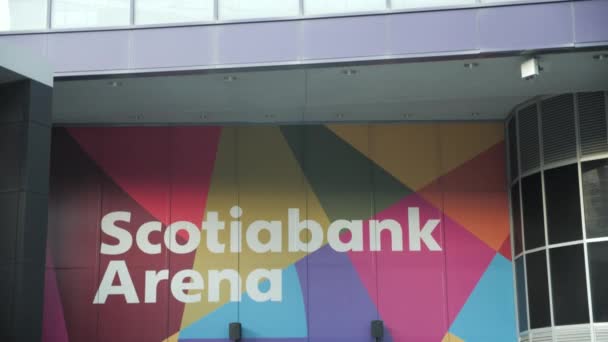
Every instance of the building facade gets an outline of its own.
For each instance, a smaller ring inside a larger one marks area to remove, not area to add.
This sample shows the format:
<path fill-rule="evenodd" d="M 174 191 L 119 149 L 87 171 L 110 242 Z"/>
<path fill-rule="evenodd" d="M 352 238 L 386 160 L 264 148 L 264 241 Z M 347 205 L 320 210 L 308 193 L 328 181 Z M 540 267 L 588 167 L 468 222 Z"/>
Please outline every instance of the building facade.
<path fill-rule="evenodd" d="M 557 1 L 261 0 L 251 1 L 219 0 L 174 1 L 143 0 L 7 0 L 0 3 L 0 167 L 2 336 L 6 341 L 305 341 L 509 342 L 513 341 L 608 342 L 607 282 L 608 200 L 608 0 Z"/>

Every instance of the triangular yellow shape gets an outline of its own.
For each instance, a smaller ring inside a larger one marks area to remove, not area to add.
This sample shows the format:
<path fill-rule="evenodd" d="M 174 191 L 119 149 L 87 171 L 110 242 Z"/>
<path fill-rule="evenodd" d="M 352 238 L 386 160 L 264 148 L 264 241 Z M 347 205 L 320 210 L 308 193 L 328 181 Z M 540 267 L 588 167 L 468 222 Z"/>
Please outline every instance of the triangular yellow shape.
<path fill-rule="evenodd" d="M 443 338 L 441 342 L 464 342 L 464 340 L 453 334 L 448 332 Z"/>
<path fill-rule="evenodd" d="M 348 125 L 329 125 L 328 128 L 341 138 L 410 188 L 417 191 L 442 175 L 454 169 L 502 140 L 504 135 L 502 123 L 472 123 L 418 123 L 396 124 Z"/>

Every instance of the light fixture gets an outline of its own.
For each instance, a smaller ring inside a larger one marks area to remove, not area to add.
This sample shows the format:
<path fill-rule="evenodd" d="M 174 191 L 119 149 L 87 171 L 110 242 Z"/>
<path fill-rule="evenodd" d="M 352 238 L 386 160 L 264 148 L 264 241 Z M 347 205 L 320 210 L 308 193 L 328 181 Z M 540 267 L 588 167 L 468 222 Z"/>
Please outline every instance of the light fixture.
<path fill-rule="evenodd" d="M 109 84 L 108 85 L 113 88 L 122 86 L 122 82 L 118 81 L 111 81 L 107 83 Z"/>
<path fill-rule="evenodd" d="M 473 117 L 479 117 L 480 115 L 480 113 L 478 112 L 472 112 L 471 115 Z"/>
<path fill-rule="evenodd" d="M 520 67 L 521 74 L 521 78 L 525 80 L 529 80 L 534 78 L 537 77 L 542 69 L 539 62 L 538 58 L 534 57 L 531 58 L 523 62 Z"/>
<path fill-rule="evenodd" d="M 236 80 L 237 78 L 236 76 L 232 75 L 228 75 L 228 76 L 223 77 L 224 81 L 228 82 L 232 82 Z"/>
<path fill-rule="evenodd" d="M 402 116 L 407 119 L 412 118 L 413 116 L 413 114 L 403 114 Z"/>
<path fill-rule="evenodd" d="M 608 54 L 604 53 L 600 54 L 596 54 L 595 56 L 594 54 L 592 58 L 595 60 L 604 60 L 608 59 Z"/>
<path fill-rule="evenodd" d="M 479 64 L 475 62 L 471 62 L 467 63 L 464 63 L 464 67 L 468 69 L 472 69 L 478 66 Z"/>
<path fill-rule="evenodd" d="M 335 115 L 337 116 L 336 117 L 340 119 L 344 118 L 344 114 L 340 113 Z"/>
<path fill-rule="evenodd" d="M 358 73 L 358 70 L 354 69 L 344 69 L 340 72 L 345 75 L 350 76 L 354 75 Z"/>

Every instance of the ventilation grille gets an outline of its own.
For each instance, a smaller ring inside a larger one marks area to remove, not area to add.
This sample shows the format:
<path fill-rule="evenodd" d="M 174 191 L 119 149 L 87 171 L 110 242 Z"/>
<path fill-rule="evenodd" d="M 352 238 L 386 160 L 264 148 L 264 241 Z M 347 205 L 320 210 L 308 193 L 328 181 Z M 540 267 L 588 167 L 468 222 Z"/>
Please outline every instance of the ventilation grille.
<path fill-rule="evenodd" d="M 564 327 L 556 327 L 555 330 L 556 342 L 591 342 L 591 335 L 590 326 L 585 324 L 586 325 L 580 325 Z"/>
<path fill-rule="evenodd" d="M 529 342 L 530 340 L 528 335 L 522 335 L 524 336 L 520 336 L 519 339 L 520 342 Z"/>
<path fill-rule="evenodd" d="M 595 341 L 598 342 L 608 342 L 608 324 L 604 323 L 599 323 L 601 324 L 595 323 L 597 324 L 594 324 L 595 337 Z"/>
<path fill-rule="evenodd" d="M 517 145 L 516 126 L 516 122 L 515 117 L 509 121 L 508 126 L 508 138 L 509 154 L 510 176 L 511 180 L 513 180 L 517 177 L 518 173 Z"/>
<path fill-rule="evenodd" d="M 543 154 L 545 163 L 550 163 L 572 158 L 576 158 L 576 137 L 574 119 L 574 103 L 572 94 L 567 94 L 554 97 L 541 102 L 543 138 Z"/>
<path fill-rule="evenodd" d="M 582 154 L 585 155 L 608 151 L 608 136 L 607 132 L 608 128 L 606 114 L 606 108 L 604 92 L 591 92 L 589 93 L 581 93 L 577 94 L 577 100 L 579 119 L 580 141 Z"/>
<path fill-rule="evenodd" d="M 533 342 L 552 342 L 552 332 L 551 328 L 545 328 L 541 329 L 535 330 L 530 331 L 530 341 Z"/>
<path fill-rule="evenodd" d="M 519 111 L 518 118 L 518 128 L 519 136 L 520 154 L 521 166 L 522 172 L 528 171 L 540 167 L 540 155 L 539 138 L 537 105 L 533 104 Z"/>

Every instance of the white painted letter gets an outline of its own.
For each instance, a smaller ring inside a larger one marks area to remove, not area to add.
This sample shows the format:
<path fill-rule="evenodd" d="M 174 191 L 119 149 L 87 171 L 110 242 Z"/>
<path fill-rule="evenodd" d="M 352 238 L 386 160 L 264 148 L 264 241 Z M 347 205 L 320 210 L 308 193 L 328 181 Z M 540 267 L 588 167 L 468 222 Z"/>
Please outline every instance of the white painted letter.
<path fill-rule="evenodd" d="M 157 297 L 157 291 L 158 283 L 162 280 L 167 280 L 169 276 L 169 273 L 167 269 L 161 270 L 157 272 L 153 271 L 145 271 L 145 303 L 156 303 Z"/>
<path fill-rule="evenodd" d="M 202 224 L 202 229 L 207 231 L 206 241 L 208 249 L 213 253 L 224 253 L 224 244 L 220 243 L 218 237 L 218 231 L 224 229 L 224 222 L 218 220 L 218 213 L 211 211 L 207 213 L 206 218 Z"/>
<path fill-rule="evenodd" d="M 361 220 L 336 220 L 329 225 L 327 236 L 329 244 L 334 250 L 339 252 L 356 251 L 363 251 L 363 226 Z M 344 229 L 350 230 L 351 236 L 350 241 L 346 242 L 342 242 L 340 238 L 340 232 Z"/>
<path fill-rule="evenodd" d="M 190 290 L 204 290 L 204 283 L 201 274 L 196 271 L 187 269 L 186 270 L 182 270 L 176 273 L 171 282 L 171 291 L 174 297 L 179 301 L 186 303 L 191 303 L 201 301 L 201 293 L 192 294 L 184 292 Z M 185 278 L 189 278 L 192 280 L 189 282 L 184 282 Z"/>
<path fill-rule="evenodd" d="M 246 240 L 250 248 L 257 253 L 274 252 L 281 252 L 282 248 L 281 223 L 280 221 L 272 221 L 256 220 L 249 225 L 246 234 Z M 270 234 L 270 240 L 266 243 L 261 243 L 259 239 L 259 233 L 263 230 L 267 230 Z"/>
<path fill-rule="evenodd" d="M 100 253 L 108 255 L 118 255 L 126 252 L 132 247 L 132 236 L 128 231 L 115 225 L 116 221 L 121 221 L 129 223 L 131 218 L 131 212 L 118 211 L 106 214 L 101 221 L 101 228 L 104 233 L 118 239 L 118 244 L 114 245 L 109 245 L 103 242 L 102 241 Z"/>
<path fill-rule="evenodd" d="M 254 269 L 248 276 L 246 283 L 247 293 L 251 299 L 257 302 L 263 302 L 267 301 L 278 302 L 282 301 L 282 273 L 280 269 Z M 259 288 L 262 279 L 266 279 L 269 283 L 269 289 L 265 292 L 261 292 Z"/>
<path fill-rule="evenodd" d="M 382 221 L 374 220 L 369 220 L 370 230 L 370 251 L 381 251 L 381 234 L 383 230 L 389 230 L 391 238 L 391 251 L 403 251 L 403 243 L 402 228 L 400 224 L 396 221 L 391 219 L 380 220 Z M 375 227 L 375 232 L 372 231 L 372 227 Z"/>
<path fill-rule="evenodd" d="M 138 230 L 136 236 L 136 242 L 141 251 L 147 254 L 161 254 L 161 244 L 151 244 L 149 241 L 149 236 L 151 232 L 156 231 L 160 232 L 162 229 L 162 224 L 157 221 L 154 221 L 143 224 Z"/>
<path fill-rule="evenodd" d="M 125 261 L 121 260 L 113 260 L 109 262 L 105 273 L 94 298 L 93 304 L 104 304 L 109 295 L 123 295 L 125 299 L 126 303 L 139 303 L 138 297 L 136 292 L 130 275 L 127 267 Z M 115 275 L 118 275 L 119 285 L 112 285 Z"/>
<path fill-rule="evenodd" d="M 232 220 L 230 224 L 230 253 L 236 253 L 241 252 L 242 232 L 242 224 L 239 219 L 239 221 Z M 242 213 L 242 209 L 238 206 L 233 206 L 230 210 L 230 214 L 233 218 L 237 219 L 241 217 Z"/>
<path fill-rule="evenodd" d="M 200 232 L 195 224 L 187 221 L 179 221 L 173 223 L 169 225 L 165 231 L 164 237 L 165 245 L 169 248 L 171 252 L 178 254 L 186 254 L 192 252 L 196 250 L 200 242 Z M 188 234 L 188 240 L 184 245 L 180 245 L 177 241 L 177 234 L 181 229 L 185 229 Z"/>
<path fill-rule="evenodd" d="M 441 247 L 432 236 L 433 231 L 438 225 L 440 221 L 437 219 L 429 219 L 421 230 L 420 225 L 419 208 L 415 207 L 410 207 L 408 210 L 409 249 L 412 251 L 421 251 L 421 241 L 424 241 L 425 244 L 430 251 L 441 251 Z"/>
<path fill-rule="evenodd" d="M 222 280 L 228 280 L 230 285 L 230 302 L 236 302 L 241 300 L 241 280 L 240 276 L 236 270 L 230 269 L 220 271 L 214 270 L 209 270 L 208 277 L 208 302 L 220 302 L 220 287 Z"/>
<path fill-rule="evenodd" d="M 299 213 L 299 209 L 295 208 L 289 208 L 288 212 L 289 248 L 289 252 L 300 252 L 300 251 L 312 253 L 321 247 L 323 243 L 323 231 L 319 223 L 313 220 L 300 221 Z M 301 242 L 300 235 L 302 230 L 307 230 L 310 234 L 310 238 L 308 243 Z"/>

